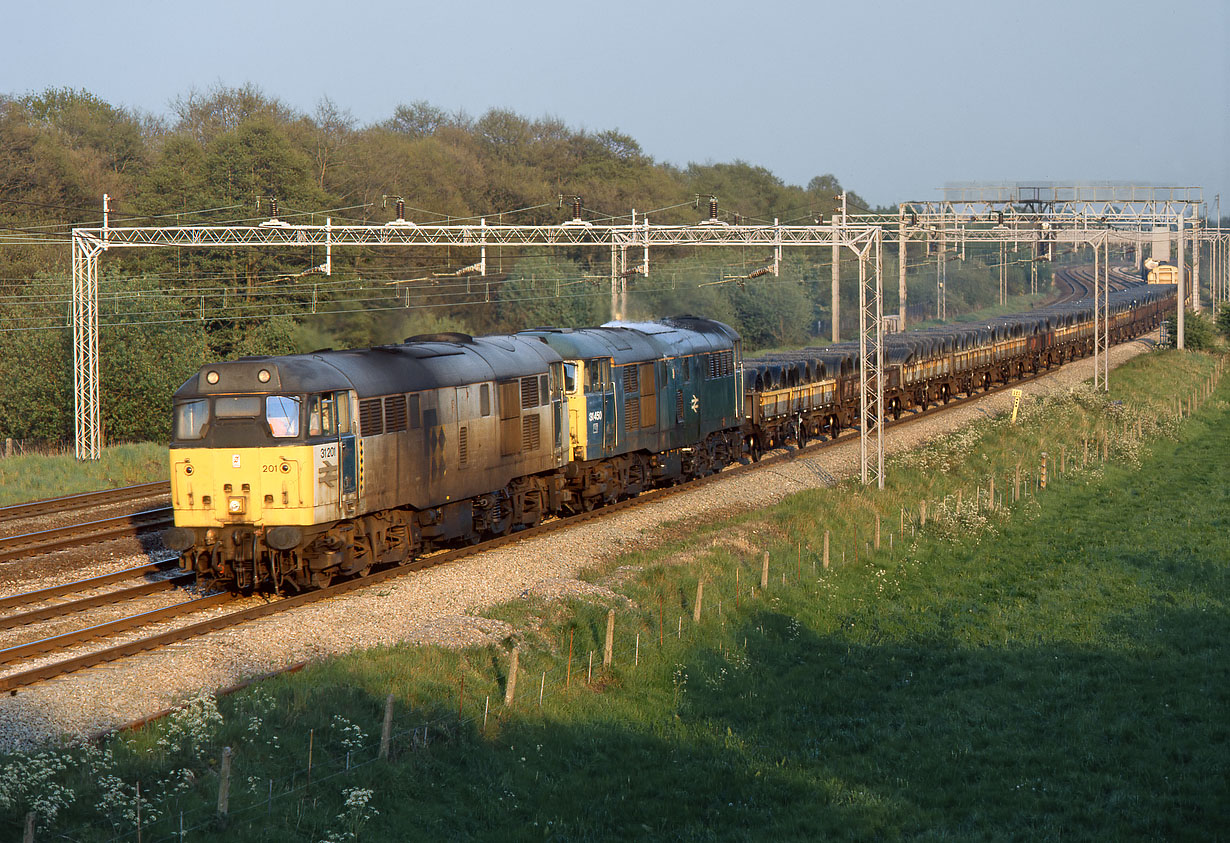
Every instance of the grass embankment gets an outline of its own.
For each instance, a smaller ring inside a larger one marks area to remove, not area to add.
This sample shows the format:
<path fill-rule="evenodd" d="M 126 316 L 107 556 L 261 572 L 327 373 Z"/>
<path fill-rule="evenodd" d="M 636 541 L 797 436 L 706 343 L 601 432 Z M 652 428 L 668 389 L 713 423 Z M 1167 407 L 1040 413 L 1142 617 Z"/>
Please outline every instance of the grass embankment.
<path fill-rule="evenodd" d="M 679 542 L 624 558 L 617 613 L 614 668 L 600 668 L 607 604 L 519 601 L 492 612 L 523 629 L 516 704 L 502 706 L 510 659 L 502 645 L 456 650 L 398 647 L 336 659 L 221 701 L 222 723 L 210 723 L 209 706 L 111 742 L 112 772 L 126 781 L 101 794 L 81 783 L 94 772 L 87 762 L 68 774 L 83 793 L 59 820 L 72 839 L 106 838 L 112 832 L 81 830 L 107 792 L 114 827 L 132 829 L 135 779 L 150 793 L 186 792 L 148 807 L 163 816 L 143 839 L 174 834 L 180 809 L 193 839 L 803 839 L 889 837 L 964 838 L 1214 838 L 1230 826 L 1226 747 L 1230 686 L 1227 562 L 1230 558 L 1230 382 L 1180 425 L 1173 407 L 1212 375 L 1211 357 L 1169 353 L 1140 358 L 1115 372 L 1112 402 L 1091 393 L 1027 404 L 1019 424 L 991 420 L 893 463 L 885 492 L 847 485 L 797 495 L 771 510 L 680 533 Z M 229 830 L 212 826 L 222 745 L 236 746 Z M 395 761 L 373 761 L 386 695 L 395 694 Z M 1035 486 L 1041 450 L 1050 454 L 1048 488 Z M 691 621 L 698 578 L 705 582 L 700 624 Z M 770 559 L 769 587 L 759 588 L 765 551 Z M 992 474 L 996 499 L 1009 499 L 988 514 Z M 874 550 L 875 514 L 881 517 L 881 549 Z M 830 568 L 823 567 L 825 532 L 830 536 Z M 305 786 L 310 752 L 316 781 Z M 589 651 L 598 665 L 588 683 Z"/>
<path fill-rule="evenodd" d="M 79 461 L 71 454 L 40 455 L 36 454 L 15 456 L 0 459 L 0 506 L 167 479 L 169 474 L 166 446 L 154 443 L 136 443 L 103 448 L 101 459 L 94 461 Z"/>

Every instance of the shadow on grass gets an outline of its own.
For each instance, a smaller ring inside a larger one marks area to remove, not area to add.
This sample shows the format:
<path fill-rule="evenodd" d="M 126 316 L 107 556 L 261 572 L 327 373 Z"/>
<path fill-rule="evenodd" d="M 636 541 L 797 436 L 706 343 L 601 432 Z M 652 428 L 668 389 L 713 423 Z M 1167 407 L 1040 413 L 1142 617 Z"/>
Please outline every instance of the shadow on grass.
<path fill-rule="evenodd" d="M 377 786 L 381 818 L 372 839 L 710 839 L 942 838 L 1213 839 L 1230 825 L 1226 755 L 1227 674 L 1220 654 L 1230 626 L 1226 614 L 1159 611 L 1133 620 L 1137 649 L 1117 654 L 1068 646 L 962 648 L 939 640 L 862 646 L 840 635 L 817 636 L 788 616 L 765 611 L 732 632 L 738 644 L 731 652 L 697 647 L 675 671 L 674 697 L 648 702 L 639 727 L 626 726 L 626 717 L 573 721 L 513 719 L 489 742 L 474 735 L 390 767 Z"/>

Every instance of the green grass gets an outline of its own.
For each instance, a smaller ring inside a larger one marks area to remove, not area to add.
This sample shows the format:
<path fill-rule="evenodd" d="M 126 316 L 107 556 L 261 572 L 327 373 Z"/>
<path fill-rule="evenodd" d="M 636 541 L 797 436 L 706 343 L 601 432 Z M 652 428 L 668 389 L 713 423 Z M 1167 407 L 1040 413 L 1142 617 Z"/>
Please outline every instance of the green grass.
<path fill-rule="evenodd" d="M 169 471 L 166 444 L 138 443 L 113 446 L 103 449 L 101 460 L 94 461 L 78 461 L 70 454 L 38 455 L 23 455 L 0 459 L 0 506 L 166 479 Z"/>
<path fill-rule="evenodd" d="M 1230 557 L 1230 382 L 1181 426 L 1163 408 L 1209 376 L 1214 361 L 1200 354 L 1149 355 L 1116 372 L 1111 400 L 1083 391 L 1071 399 L 1028 403 L 1018 424 L 994 420 L 899 460 L 883 493 L 843 485 L 797 495 L 770 510 L 679 532 L 678 541 L 619 560 L 639 572 L 619 588 L 633 603 L 617 606 L 616 665 L 584 683 L 589 651 L 600 661 L 607 605 L 517 600 L 488 614 L 517 623 L 522 655 L 516 707 L 501 705 L 509 661 L 503 645 L 453 651 L 404 645 L 334 659 L 221 701 L 224 724 L 200 730 L 207 743 L 200 751 L 157 747 L 169 725 L 160 723 L 110 743 L 123 779 L 161 793 L 168 770 L 187 765 L 197 772 L 195 785 L 159 808 L 167 818 L 144 831 L 146 841 L 172 834 L 181 808 L 190 828 L 207 823 L 216 793 L 219 746 L 237 746 L 230 827 L 197 827 L 188 839 L 321 840 L 358 830 L 360 839 L 1047 839 L 1215 839 L 1230 827 L 1226 748 L 1230 685 L 1227 561 Z M 1066 472 L 997 513 L 973 512 L 971 491 L 996 472 L 1001 494 L 1018 461 L 1032 467 L 1042 448 L 1068 453 Z M 432 723 L 428 748 L 417 731 L 398 736 L 396 759 L 326 778 L 346 767 L 340 714 L 370 733 L 351 761 L 370 760 L 387 693 L 395 694 L 398 731 Z M 68 777 L 84 794 L 59 821 L 70 839 L 107 839 L 113 832 L 96 818 L 81 767 Z M 362 824 L 342 806 L 342 790 L 368 788 L 377 814 Z M 1109 463 L 1093 455 L 1082 469 L 1084 440 L 1110 435 Z M 705 580 L 704 618 L 694 627 L 690 613 L 698 577 Z M 304 785 L 310 732 L 317 778 L 309 792 Z M 770 588 L 759 590 L 761 552 L 770 552 Z M 883 548 L 871 548 L 875 512 L 882 514 Z M 831 568 L 824 570 L 820 557 L 825 530 L 831 534 Z M 571 687 L 564 687 L 570 633 L 574 652 Z M 918 500 L 928 499 L 928 525 L 918 524 Z M 903 538 L 899 531 L 901 505 L 911 509 Z M 483 732 L 484 699 L 491 696 L 491 716 Z"/>

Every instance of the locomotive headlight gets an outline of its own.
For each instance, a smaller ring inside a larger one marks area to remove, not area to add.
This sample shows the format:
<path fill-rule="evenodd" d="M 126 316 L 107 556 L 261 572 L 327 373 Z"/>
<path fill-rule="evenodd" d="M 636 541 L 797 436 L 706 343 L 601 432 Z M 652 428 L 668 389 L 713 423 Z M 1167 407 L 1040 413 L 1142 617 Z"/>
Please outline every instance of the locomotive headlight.
<path fill-rule="evenodd" d="M 206 380 L 210 385 L 219 383 L 219 373 L 216 371 L 209 371 L 206 375 Z"/>
<path fill-rule="evenodd" d="M 192 475 L 194 471 L 194 467 L 190 465 L 185 465 L 184 470 L 185 475 Z"/>
<path fill-rule="evenodd" d="M 258 373 L 258 378 L 259 382 L 264 383 L 269 383 L 271 376 L 269 370 L 265 369 L 261 369 Z"/>
<path fill-rule="evenodd" d="M 244 499 L 240 497 L 232 497 L 228 499 L 228 509 L 229 513 L 235 515 L 244 513 Z"/>

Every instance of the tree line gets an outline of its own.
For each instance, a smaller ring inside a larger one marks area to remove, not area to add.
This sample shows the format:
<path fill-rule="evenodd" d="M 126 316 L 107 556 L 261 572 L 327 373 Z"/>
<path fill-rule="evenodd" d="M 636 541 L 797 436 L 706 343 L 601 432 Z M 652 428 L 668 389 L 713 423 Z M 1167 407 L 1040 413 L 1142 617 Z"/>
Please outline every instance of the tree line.
<path fill-rule="evenodd" d="M 599 223 L 639 210 L 657 223 L 691 223 L 708 215 L 708 197 L 717 196 L 724 219 L 803 224 L 834 215 L 843 187 L 833 174 L 818 175 L 805 186 L 788 185 L 764 167 L 747 162 L 670 164 L 652 159 L 627 133 L 574 129 L 555 117 L 530 118 L 499 108 L 475 117 L 420 101 L 398 106 L 387 119 L 364 125 L 327 98 L 305 114 L 252 86 L 192 92 L 175 100 L 165 118 L 114 105 L 86 91 L 58 88 L 0 100 L 0 437 L 67 442 L 72 434 L 69 230 L 102 222 L 101 196 L 109 195 L 111 225 L 248 224 L 269 218 L 276 198 L 279 218 L 298 223 L 384 223 L 393 219 L 398 198 L 414 222 L 560 223 L 572 217 L 571 197 L 582 196 L 585 218 Z M 540 325 L 591 325 L 608 318 L 610 258 L 599 250 L 488 249 L 486 276 L 461 273 L 476 256 L 441 249 L 336 251 L 329 278 L 312 270 L 325 256 L 263 249 L 127 249 L 106 256 L 99 278 L 103 420 L 109 441 L 167 438 L 170 393 L 205 360 L 397 341 L 413 333 L 451 329 L 479 334 Z M 655 252 L 651 277 L 631 279 L 633 318 L 691 311 L 728 321 L 743 333 L 749 348 L 801 344 L 828 312 L 829 255 L 788 252 L 780 276 L 751 277 L 772 255 L 724 250 Z M 845 312 L 853 314 L 857 293 L 854 269 L 846 271 Z M 846 198 L 851 210 L 866 209 L 865 201 L 851 191 Z"/>

